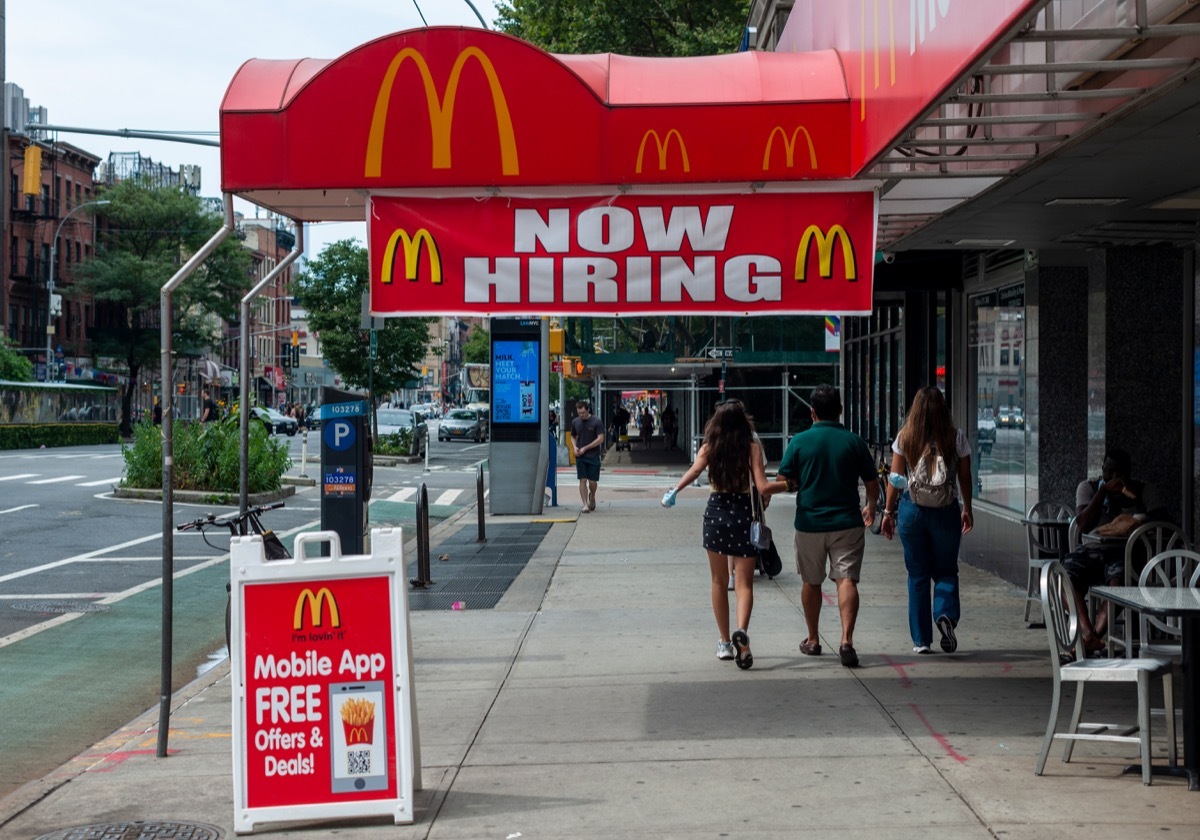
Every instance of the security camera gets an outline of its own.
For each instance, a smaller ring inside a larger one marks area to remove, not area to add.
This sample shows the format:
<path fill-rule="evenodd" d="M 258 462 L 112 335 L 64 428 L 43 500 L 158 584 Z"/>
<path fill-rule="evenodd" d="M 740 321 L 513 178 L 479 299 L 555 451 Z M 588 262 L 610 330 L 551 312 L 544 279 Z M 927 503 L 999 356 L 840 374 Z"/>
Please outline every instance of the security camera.
<path fill-rule="evenodd" d="M 895 262 L 896 256 L 895 252 L 885 251 L 882 253 L 883 261 L 887 264 L 892 264 Z"/>

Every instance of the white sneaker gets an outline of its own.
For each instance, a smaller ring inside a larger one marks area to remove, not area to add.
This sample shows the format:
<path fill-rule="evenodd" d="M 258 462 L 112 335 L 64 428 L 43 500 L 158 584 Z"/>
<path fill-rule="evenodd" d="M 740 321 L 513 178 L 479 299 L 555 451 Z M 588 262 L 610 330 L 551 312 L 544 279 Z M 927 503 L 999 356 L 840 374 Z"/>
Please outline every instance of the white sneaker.
<path fill-rule="evenodd" d="M 718 641 L 717 646 L 717 658 L 720 660 L 733 660 L 736 654 L 735 649 L 731 641 Z"/>
<path fill-rule="evenodd" d="M 727 587 L 728 591 L 735 591 L 735 579 L 733 575 L 729 575 Z"/>
<path fill-rule="evenodd" d="M 924 655 L 932 653 L 931 648 L 927 645 L 913 646 L 913 652 L 919 654 Z"/>

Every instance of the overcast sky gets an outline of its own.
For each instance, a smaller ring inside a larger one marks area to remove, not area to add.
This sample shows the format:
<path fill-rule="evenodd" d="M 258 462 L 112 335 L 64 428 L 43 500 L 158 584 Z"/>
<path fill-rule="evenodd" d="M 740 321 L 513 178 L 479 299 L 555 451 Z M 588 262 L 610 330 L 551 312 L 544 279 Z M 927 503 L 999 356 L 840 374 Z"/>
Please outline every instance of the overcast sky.
<path fill-rule="evenodd" d="M 347 0 L 21 0 L 5 0 L 5 80 L 19 85 L 32 106 L 47 107 L 49 124 L 115 130 L 217 131 L 220 100 L 239 66 L 248 59 L 335 58 L 365 42 L 387 34 L 423 26 L 417 4 L 429 25 L 479 26 L 479 21 L 465 0 Z M 61 132 L 58 139 L 107 158 L 109 151 L 137 151 L 176 170 L 182 163 L 202 166 L 202 196 L 220 195 L 219 150 L 206 146 Z M 365 243 L 365 224 L 309 224 L 305 252 L 313 256 L 328 242 L 354 236 Z M 494 0 L 472 0 L 491 28 L 495 15 Z M 236 209 L 252 217 L 254 206 L 236 201 Z"/>

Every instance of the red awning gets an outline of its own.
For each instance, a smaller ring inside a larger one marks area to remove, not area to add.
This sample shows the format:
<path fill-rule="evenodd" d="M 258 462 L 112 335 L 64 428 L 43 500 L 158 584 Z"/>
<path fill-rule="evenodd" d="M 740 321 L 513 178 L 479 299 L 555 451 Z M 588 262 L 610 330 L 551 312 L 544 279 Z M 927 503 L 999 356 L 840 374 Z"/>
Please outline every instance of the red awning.
<path fill-rule="evenodd" d="M 819 181 L 851 178 L 852 104 L 839 54 L 834 50 L 789 54 L 754 52 L 712 57 L 640 58 L 612 55 L 554 56 L 504 34 L 469 28 L 428 28 L 389 35 L 363 45 L 335 60 L 249 60 L 230 83 L 221 108 L 222 189 L 302 221 L 364 219 L 366 196 L 399 190 L 436 189 L 440 194 L 475 193 L 491 188 L 517 193 L 586 191 L 589 187 Z"/>

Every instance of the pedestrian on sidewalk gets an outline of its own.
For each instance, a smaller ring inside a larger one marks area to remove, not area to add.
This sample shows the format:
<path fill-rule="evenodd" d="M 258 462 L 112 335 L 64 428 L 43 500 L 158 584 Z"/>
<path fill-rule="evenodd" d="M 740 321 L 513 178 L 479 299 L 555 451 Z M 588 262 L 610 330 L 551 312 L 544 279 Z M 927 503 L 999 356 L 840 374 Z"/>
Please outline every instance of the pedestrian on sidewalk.
<path fill-rule="evenodd" d="M 802 579 L 801 601 L 808 635 L 798 646 L 805 655 L 820 656 L 819 616 L 822 603 L 821 587 L 826 575 L 836 585 L 842 630 L 838 656 L 843 666 L 854 667 L 860 662 L 852 640 L 860 601 L 857 588 L 865 547 L 865 529 L 876 517 L 876 495 L 870 491 L 878 483 L 875 464 L 866 442 L 841 424 L 842 405 L 838 391 L 832 385 L 820 385 L 810 394 L 811 428 L 791 438 L 777 472 L 797 494 L 794 546 L 797 571 Z M 865 508 L 859 509 L 859 480 L 867 487 Z"/>
<path fill-rule="evenodd" d="M 748 631 L 753 605 L 752 583 L 757 549 L 750 543 L 750 527 L 752 519 L 751 484 L 765 497 L 785 489 L 786 482 L 769 482 L 762 464 L 761 448 L 753 439 L 753 422 L 738 399 L 721 402 L 705 427 L 703 441 L 693 464 L 674 487 L 663 496 L 663 507 L 673 506 L 678 492 L 695 481 L 706 468 L 711 491 L 703 518 L 703 543 L 710 565 L 711 600 L 718 631 L 717 658 L 723 660 L 735 659 L 740 669 L 749 669 L 753 663 Z M 730 634 L 728 593 L 726 587 L 727 555 L 734 558 L 737 630 Z"/>
<path fill-rule="evenodd" d="M 581 513 L 587 514 L 596 509 L 596 493 L 600 474 L 601 454 L 605 436 L 604 426 L 601 420 L 592 414 L 590 402 L 583 400 L 576 403 L 577 416 L 572 422 L 572 434 L 579 486 L 579 490 L 583 505 Z"/>
<path fill-rule="evenodd" d="M 963 430 L 956 428 L 943 395 L 937 387 L 929 386 L 917 391 L 905 423 L 893 444 L 892 474 L 908 476 L 904 492 L 889 482 L 881 531 L 888 540 L 899 533 L 908 577 L 908 615 L 914 653 L 929 654 L 935 620 L 941 637 L 940 646 L 947 653 L 957 650 L 956 628 L 960 619 L 958 553 L 962 536 L 972 530 L 970 445 Z"/>
<path fill-rule="evenodd" d="M 735 591 L 735 566 L 733 556 L 727 556 L 727 562 L 728 576 L 727 591 Z M 756 431 L 752 433 L 753 442 L 757 445 L 760 458 L 764 471 L 767 465 L 767 458 L 761 440 Z M 770 502 L 770 497 L 763 496 L 761 502 L 764 513 Z"/>

